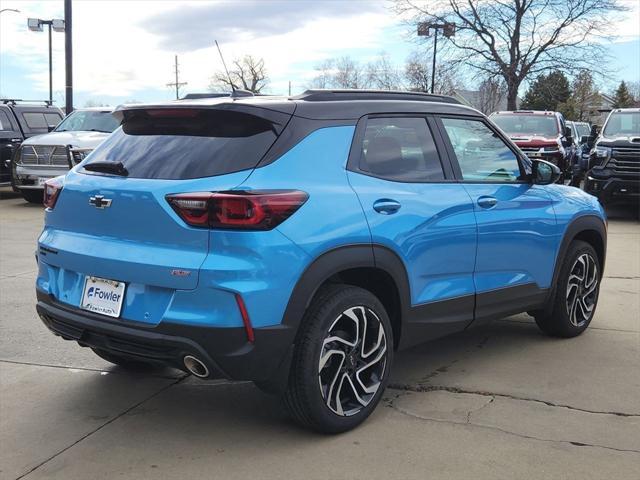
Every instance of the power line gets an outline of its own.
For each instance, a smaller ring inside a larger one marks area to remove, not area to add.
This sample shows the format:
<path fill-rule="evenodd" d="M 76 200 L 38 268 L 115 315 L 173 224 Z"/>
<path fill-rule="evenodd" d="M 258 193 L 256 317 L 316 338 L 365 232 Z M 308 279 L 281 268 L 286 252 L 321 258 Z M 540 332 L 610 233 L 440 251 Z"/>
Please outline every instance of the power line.
<path fill-rule="evenodd" d="M 171 87 L 175 87 L 176 97 L 177 101 L 180 97 L 179 91 L 182 86 L 187 85 L 187 82 L 180 82 L 179 79 L 179 70 L 178 57 L 176 54 L 175 56 L 174 72 L 175 74 L 175 81 L 171 83 L 167 83 L 166 86 Z"/>

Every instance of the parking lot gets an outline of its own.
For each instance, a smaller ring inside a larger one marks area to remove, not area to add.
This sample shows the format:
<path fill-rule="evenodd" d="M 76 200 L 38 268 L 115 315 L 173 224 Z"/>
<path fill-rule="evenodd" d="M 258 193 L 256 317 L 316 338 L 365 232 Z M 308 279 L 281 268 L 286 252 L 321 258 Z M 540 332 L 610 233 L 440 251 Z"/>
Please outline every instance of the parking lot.
<path fill-rule="evenodd" d="M 383 404 L 361 428 L 339 436 L 318 435 L 298 428 L 287 418 L 278 400 L 262 393 L 250 383 L 202 382 L 174 370 L 127 373 L 103 361 L 88 350 L 50 335 L 35 313 L 34 280 L 36 273 L 33 248 L 42 225 L 43 211 L 5 189 L 0 191 L 0 475 L 2 479 L 211 478 L 338 478 L 470 478 L 512 479 L 521 478 L 639 479 L 640 468 L 640 222 L 633 208 L 610 209 L 607 264 L 597 314 L 586 334 L 567 341 L 542 336 L 529 315 L 516 316 L 399 353 Z"/>

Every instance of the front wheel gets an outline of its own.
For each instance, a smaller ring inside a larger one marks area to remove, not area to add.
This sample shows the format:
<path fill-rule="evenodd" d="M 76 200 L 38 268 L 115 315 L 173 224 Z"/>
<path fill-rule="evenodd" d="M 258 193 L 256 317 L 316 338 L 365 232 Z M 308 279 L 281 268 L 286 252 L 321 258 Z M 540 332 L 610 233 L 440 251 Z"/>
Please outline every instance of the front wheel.
<path fill-rule="evenodd" d="M 584 241 L 574 241 L 570 245 L 561 268 L 552 304 L 543 311 L 535 313 L 535 320 L 540 329 L 549 335 L 568 338 L 581 334 L 588 326 L 594 315 L 599 295 L 600 283 L 602 273 L 598 256 L 593 247 Z"/>
<path fill-rule="evenodd" d="M 301 425 L 326 433 L 338 433 L 352 429 L 365 420 L 376 407 L 386 386 L 393 358 L 393 335 L 388 315 L 380 301 L 370 292 L 361 288 L 347 285 L 332 285 L 318 292 L 304 316 L 296 346 L 287 389 L 284 396 L 285 405 L 294 419 Z"/>

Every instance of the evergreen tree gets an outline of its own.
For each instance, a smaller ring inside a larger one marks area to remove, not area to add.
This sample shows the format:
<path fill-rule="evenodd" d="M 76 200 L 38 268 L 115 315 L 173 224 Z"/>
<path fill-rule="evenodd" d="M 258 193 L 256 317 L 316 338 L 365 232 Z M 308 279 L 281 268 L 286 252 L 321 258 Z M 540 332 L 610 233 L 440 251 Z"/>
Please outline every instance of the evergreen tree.
<path fill-rule="evenodd" d="M 568 101 L 563 103 L 558 106 L 559 111 L 564 114 L 566 118 L 579 121 L 589 121 L 591 111 L 601 100 L 600 96 L 598 92 L 591 73 L 587 70 L 583 70 L 573 79 L 571 87 L 572 93 Z"/>
<path fill-rule="evenodd" d="M 561 71 L 555 70 L 546 75 L 542 74 L 537 77 L 526 93 L 522 103 L 521 108 L 525 109 L 557 111 L 560 104 L 566 103 L 571 94 L 570 84 L 566 76 Z"/>
<path fill-rule="evenodd" d="M 614 99 L 613 108 L 623 108 L 632 107 L 635 103 L 633 98 L 627 87 L 626 82 L 622 81 L 616 90 L 614 94 Z"/>

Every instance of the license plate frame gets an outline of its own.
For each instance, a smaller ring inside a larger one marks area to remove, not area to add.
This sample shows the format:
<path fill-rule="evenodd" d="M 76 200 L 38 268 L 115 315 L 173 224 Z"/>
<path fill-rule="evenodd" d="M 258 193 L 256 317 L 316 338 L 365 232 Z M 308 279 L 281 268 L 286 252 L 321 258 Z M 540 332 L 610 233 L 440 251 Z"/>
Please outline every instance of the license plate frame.
<path fill-rule="evenodd" d="M 125 282 L 87 275 L 85 278 L 80 305 L 80 308 L 95 313 L 113 318 L 119 318 L 121 313 L 123 303 L 126 289 Z"/>

